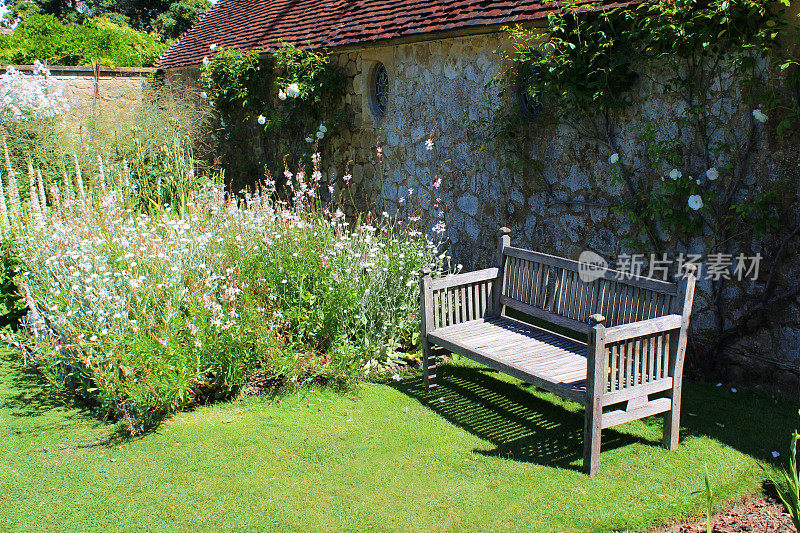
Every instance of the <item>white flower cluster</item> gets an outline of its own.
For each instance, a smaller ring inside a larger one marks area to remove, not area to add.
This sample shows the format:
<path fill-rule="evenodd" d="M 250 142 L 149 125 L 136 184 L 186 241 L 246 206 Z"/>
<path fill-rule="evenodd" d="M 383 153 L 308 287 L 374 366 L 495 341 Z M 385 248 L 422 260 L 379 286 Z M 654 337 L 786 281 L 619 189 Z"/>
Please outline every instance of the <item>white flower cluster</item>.
<path fill-rule="evenodd" d="M 279 89 L 278 96 L 281 101 L 286 100 L 286 98 L 295 98 L 300 95 L 300 88 L 298 83 L 292 83 L 287 86 L 285 90 L 283 89 Z"/>
<path fill-rule="evenodd" d="M 86 368 L 112 360 L 120 339 L 145 335 L 168 351 L 176 347 L 165 320 L 178 315 L 178 309 L 201 309 L 185 318 L 198 350 L 211 337 L 243 335 L 253 325 L 244 319 L 246 309 L 241 297 L 258 284 L 262 318 L 278 328 L 284 309 L 276 306 L 301 289 L 308 265 L 319 264 L 312 277 L 329 278 L 330 291 L 354 292 L 359 295 L 355 311 L 342 318 L 367 331 L 398 337 L 390 331 L 408 327 L 408 317 L 416 313 L 418 267 L 428 266 L 441 271 L 449 258 L 421 233 L 396 224 L 388 215 L 373 225 L 361 223 L 351 228 L 341 211 L 320 210 L 316 199 L 321 179 L 321 154 L 313 154 L 311 173 L 286 171 L 287 183 L 295 198 L 292 206 L 271 200 L 269 189 L 246 194 L 243 201 L 226 197 L 220 185 L 211 182 L 190 194 L 184 211 L 179 212 L 168 207 L 151 216 L 134 212 L 125 200 L 125 178 L 98 159 L 98 174 L 85 182 L 78 165 L 57 196 L 38 188 L 42 179 L 33 179 L 31 198 L 12 219 L 23 265 L 22 278 L 44 321 L 53 327 L 66 344 L 93 358 Z M 264 265 L 264 272 L 281 272 L 272 285 L 244 274 L 247 266 Z M 444 233 L 444 223 L 440 220 L 433 232 Z M 319 249 L 309 247 L 309 243 L 328 243 Z"/>
<path fill-rule="evenodd" d="M 70 109 L 69 101 L 64 94 L 63 87 L 50 73 L 46 66 L 40 62 L 36 60 L 32 74 L 26 74 L 12 66 L 6 67 L 6 72 L 0 76 L 0 117 L 14 122 L 30 118 L 52 118 L 63 114 Z"/>

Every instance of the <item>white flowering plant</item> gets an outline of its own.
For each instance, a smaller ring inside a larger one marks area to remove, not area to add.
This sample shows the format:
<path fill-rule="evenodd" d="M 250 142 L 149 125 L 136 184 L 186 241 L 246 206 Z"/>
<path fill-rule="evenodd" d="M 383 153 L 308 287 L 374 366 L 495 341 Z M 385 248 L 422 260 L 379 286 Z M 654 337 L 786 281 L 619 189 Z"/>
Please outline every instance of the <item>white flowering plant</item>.
<path fill-rule="evenodd" d="M 318 202 L 316 182 L 320 160 L 317 156 L 309 178 L 300 170 L 291 176 L 293 207 L 275 200 L 272 180 L 241 198 L 226 195 L 219 180 L 210 179 L 191 185 L 183 206 L 153 206 L 145 213 L 127 191 L 125 172 L 112 167 L 77 168 L 61 188 L 55 183 L 45 192 L 46 180 L 33 169 L 30 199 L 20 199 L 10 162 L 6 172 L 12 177 L 0 202 L 0 223 L 22 261 L 17 279 L 29 310 L 22 330 L 10 340 L 24 346 L 48 378 L 97 401 L 107 415 L 125 420 L 131 433 L 139 432 L 165 415 L 208 398 L 232 395 L 254 369 L 267 369 L 286 382 L 301 384 L 309 380 L 340 384 L 391 366 L 417 343 L 417 272 L 422 266 L 447 271 L 447 257 L 421 232 L 384 218 L 347 221 L 341 210 Z"/>
<path fill-rule="evenodd" d="M 64 86 L 50 72 L 47 66 L 38 61 L 34 62 L 32 73 L 27 74 L 11 65 L 7 66 L 4 73 L 0 77 L 0 121 L 6 123 L 34 119 L 52 119 L 60 116 L 70 109 L 69 101 L 64 92 Z"/>

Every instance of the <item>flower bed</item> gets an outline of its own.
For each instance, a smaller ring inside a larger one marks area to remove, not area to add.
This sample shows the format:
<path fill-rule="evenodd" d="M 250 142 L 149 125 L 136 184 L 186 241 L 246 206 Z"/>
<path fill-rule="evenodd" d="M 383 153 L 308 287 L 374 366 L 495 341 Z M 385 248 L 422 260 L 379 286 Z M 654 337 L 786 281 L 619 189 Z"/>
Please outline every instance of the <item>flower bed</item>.
<path fill-rule="evenodd" d="M 261 188 L 241 199 L 225 195 L 221 184 L 212 180 L 191 189 L 178 208 L 152 203 L 147 212 L 135 209 L 142 204 L 125 165 L 104 166 L 101 158 L 94 176 L 82 175 L 76 163 L 73 175 L 46 191 L 44 181 L 31 170 L 30 202 L 20 203 L 11 167 L 11 203 L 0 205 L 0 221 L 14 242 L 23 264 L 18 278 L 30 310 L 21 340 L 31 348 L 32 356 L 51 379 L 97 401 L 108 415 L 125 419 L 132 434 L 164 415 L 210 397 L 223 397 L 234 392 L 252 368 L 267 368 L 282 378 L 299 384 L 312 379 L 342 384 L 387 366 L 416 344 L 418 293 L 416 273 L 423 266 L 444 270 L 446 258 L 419 229 L 387 217 L 348 224 L 341 212 L 317 201 L 319 183 L 300 172 L 292 177 L 294 195 L 291 205 L 276 201 L 270 188 Z"/>

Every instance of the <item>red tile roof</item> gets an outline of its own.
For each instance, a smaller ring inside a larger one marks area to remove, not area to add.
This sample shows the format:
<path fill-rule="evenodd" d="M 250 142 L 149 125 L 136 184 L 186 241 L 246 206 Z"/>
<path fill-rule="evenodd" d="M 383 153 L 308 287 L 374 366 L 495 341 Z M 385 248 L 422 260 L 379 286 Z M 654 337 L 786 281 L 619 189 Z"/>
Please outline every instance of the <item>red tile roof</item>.
<path fill-rule="evenodd" d="M 562 5 L 562 1 L 534 0 L 220 0 L 159 59 L 157 67 L 170 68 L 200 64 L 204 57 L 211 54 L 209 47 L 213 43 L 221 47 L 270 51 L 282 40 L 301 46 L 320 47 L 332 47 L 447 31 L 526 22 L 542 19 Z M 610 8 L 638 3 L 638 0 L 608 0 L 603 4 Z"/>

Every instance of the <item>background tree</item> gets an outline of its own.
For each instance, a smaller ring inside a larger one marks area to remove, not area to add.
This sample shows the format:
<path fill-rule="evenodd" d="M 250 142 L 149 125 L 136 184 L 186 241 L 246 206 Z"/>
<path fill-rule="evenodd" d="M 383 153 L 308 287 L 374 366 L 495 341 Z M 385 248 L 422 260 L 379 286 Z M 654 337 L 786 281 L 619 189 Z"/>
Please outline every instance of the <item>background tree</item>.
<path fill-rule="evenodd" d="M 37 14 L 50 14 L 65 22 L 79 23 L 87 19 L 101 17 L 106 18 L 119 25 L 126 25 L 140 31 L 157 31 L 167 38 L 173 38 L 178 36 L 192 25 L 211 5 L 210 0 L 41 0 L 5 0 L 4 4 L 8 10 L 5 16 L 5 24 L 9 26 Z"/>

